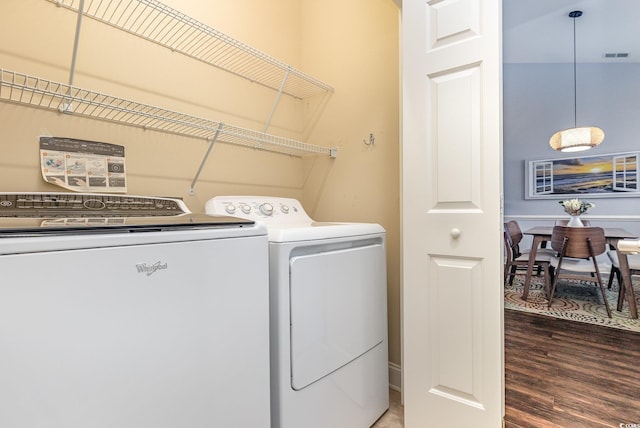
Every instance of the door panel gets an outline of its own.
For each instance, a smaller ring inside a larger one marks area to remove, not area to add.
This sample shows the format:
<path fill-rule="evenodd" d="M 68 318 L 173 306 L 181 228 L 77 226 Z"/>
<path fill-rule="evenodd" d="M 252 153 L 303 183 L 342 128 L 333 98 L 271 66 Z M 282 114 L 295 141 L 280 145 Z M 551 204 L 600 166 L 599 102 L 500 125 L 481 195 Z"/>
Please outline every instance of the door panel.
<path fill-rule="evenodd" d="M 431 393 L 469 405 L 482 407 L 481 347 L 477 346 L 482 340 L 480 327 L 481 321 L 478 299 L 474 294 L 480 287 L 481 263 L 477 260 L 468 260 L 444 257 L 431 257 L 431 271 L 433 288 L 431 300 L 432 304 L 429 311 L 431 315 L 430 322 L 438 332 L 431 336 L 430 346 L 433 356 L 433 362 L 431 376 L 434 380 Z M 451 307 L 457 307 L 457 311 L 450 311 Z"/>
<path fill-rule="evenodd" d="M 433 119 L 434 124 L 433 135 L 435 158 L 434 177 L 435 192 L 431 193 L 435 198 L 430 204 L 436 209 L 446 209 L 477 208 L 480 201 L 480 185 L 481 181 L 479 160 L 479 135 L 481 111 L 479 103 L 480 81 L 480 71 L 478 66 L 472 66 L 466 69 L 437 74 L 431 77 L 431 86 L 432 100 L 435 104 L 434 111 L 438 113 Z"/>

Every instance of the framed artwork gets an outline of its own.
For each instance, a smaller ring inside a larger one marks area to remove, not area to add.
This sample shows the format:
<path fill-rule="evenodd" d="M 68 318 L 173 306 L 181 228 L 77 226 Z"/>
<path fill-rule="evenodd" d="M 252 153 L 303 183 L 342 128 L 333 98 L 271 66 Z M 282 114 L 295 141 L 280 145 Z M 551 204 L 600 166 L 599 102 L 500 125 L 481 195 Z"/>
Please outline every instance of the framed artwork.
<path fill-rule="evenodd" d="M 569 197 L 582 197 L 586 195 L 590 198 L 599 197 L 639 197 L 640 193 L 638 186 L 639 178 L 639 172 L 638 168 L 639 156 L 637 152 L 589 156 L 571 157 L 556 159 L 525 161 L 525 199 L 561 199 Z"/>

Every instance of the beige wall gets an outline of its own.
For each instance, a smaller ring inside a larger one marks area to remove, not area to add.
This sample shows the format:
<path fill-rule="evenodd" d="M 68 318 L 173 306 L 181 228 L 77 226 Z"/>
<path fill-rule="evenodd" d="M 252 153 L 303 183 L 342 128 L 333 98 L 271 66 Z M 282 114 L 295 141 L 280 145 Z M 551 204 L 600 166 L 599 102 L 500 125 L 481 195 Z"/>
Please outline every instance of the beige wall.
<path fill-rule="evenodd" d="M 304 203 L 317 219 L 381 223 L 387 231 L 388 271 L 389 335 L 390 361 L 400 365 L 400 337 L 399 202 L 399 8 L 390 0 L 304 0 L 302 9 L 301 30 L 303 46 L 303 66 L 332 84 L 336 89 L 309 137 L 309 142 L 319 144 L 339 147 L 338 157 L 327 168 L 311 178 L 305 188 Z M 369 146 L 363 144 L 373 132 L 376 142 Z"/>
<path fill-rule="evenodd" d="M 298 198 L 316 220 L 374 222 L 382 224 L 388 232 L 388 261 L 390 361 L 400 365 L 399 179 L 399 90 L 398 57 L 399 10 L 392 0 L 269 0 L 230 0 L 213 2 L 198 0 L 162 0 L 166 4 L 279 59 L 335 87 L 335 93 L 299 101 L 283 95 L 267 132 L 323 146 L 340 148 L 336 160 L 323 155 L 299 158 L 217 143 L 195 188 L 196 195 L 188 195 L 189 186 L 208 145 L 204 141 L 0 102 L 0 191 L 60 191 L 42 180 L 39 172 L 38 137 L 42 134 L 123 144 L 127 149 L 128 193 L 183 197 L 193 211 L 202 211 L 205 202 L 214 195 L 231 194 L 273 195 Z M 86 18 L 83 22 L 74 85 L 262 132 L 275 98 L 274 92 Z M 76 19 L 74 14 L 44 0 L 3 0 L 3 12 L 0 16 L 0 67 L 57 81 L 68 82 Z M 374 145 L 364 145 L 371 132 L 375 137 Z"/>

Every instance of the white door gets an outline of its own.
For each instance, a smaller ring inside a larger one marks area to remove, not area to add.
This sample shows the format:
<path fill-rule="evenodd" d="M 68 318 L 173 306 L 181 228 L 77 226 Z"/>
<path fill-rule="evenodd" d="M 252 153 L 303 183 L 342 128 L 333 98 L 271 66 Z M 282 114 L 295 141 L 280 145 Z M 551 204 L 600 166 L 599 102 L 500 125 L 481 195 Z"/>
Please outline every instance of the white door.
<path fill-rule="evenodd" d="M 403 375 L 406 428 L 443 427 L 500 427 L 504 412 L 503 351 L 502 317 L 503 303 L 501 280 L 502 259 L 501 162 L 501 0 L 404 0 L 402 5 L 403 97 Z"/>

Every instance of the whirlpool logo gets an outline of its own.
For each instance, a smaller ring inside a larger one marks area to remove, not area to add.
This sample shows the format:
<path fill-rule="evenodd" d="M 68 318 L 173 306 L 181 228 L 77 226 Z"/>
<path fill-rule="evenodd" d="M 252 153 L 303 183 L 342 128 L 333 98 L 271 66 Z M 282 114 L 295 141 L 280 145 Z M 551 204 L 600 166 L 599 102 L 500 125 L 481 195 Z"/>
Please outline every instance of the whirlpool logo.
<path fill-rule="evenodd" d="M 165 270 L 169 267 L 167 262 L 158 261 L 152 264 L 144 263 L 137 263 L 136 266 L 138 273 L 142 274 L 146 274 L 147 277 L 161 270 Z"/>

